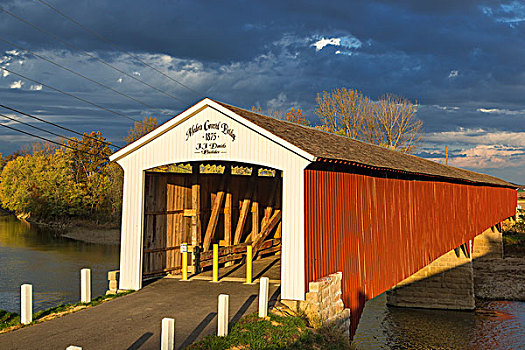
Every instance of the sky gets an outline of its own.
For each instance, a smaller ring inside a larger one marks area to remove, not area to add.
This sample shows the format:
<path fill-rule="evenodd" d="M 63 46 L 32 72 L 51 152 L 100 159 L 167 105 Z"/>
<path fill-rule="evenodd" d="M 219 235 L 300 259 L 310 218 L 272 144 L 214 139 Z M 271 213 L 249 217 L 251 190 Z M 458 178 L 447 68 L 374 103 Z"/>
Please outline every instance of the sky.
<path fill-rule="evenodd" d="M 388 93 L 403 96 L 418 104 L 417 117 L 424 122 L 424 136 L 416 155 L 444 163 L 446 145 L 449 151 L 449 164 L 499 177 L 515 183 L 525 184 L 525 1 L 444 0 L 440 1 L 221 1 L 45 0 L 50 5 L 117 45 L 120 50 L 71 22 L 38 0 L 2 0 L 0 4 L 0 68 L 0 103 L 82 132 L 99 130 L 111 141 L 120 146 L 133 120 L 152 115 L 164 122 L 203 98 L 208 97 L 247 109 L 254 105 L 274 109 L 301 108 L 314 125 L 318 121 L 314 112 L 316 93 L 344 87 L 358 90 L 375 100 Z M 6 155 L 35 139 L 0 127 L 0 152 Z M 48 136 L 0 118 L 3 124 Z M 12 117 L 16 114 L 0 108 L 0 112 Z M 58 92 L 52 88 L 77 96 L 82 100 Z M 48 61 L 67 67 L 68 72 Z M 137 58 L 156 69 L 143 65 Z"/>

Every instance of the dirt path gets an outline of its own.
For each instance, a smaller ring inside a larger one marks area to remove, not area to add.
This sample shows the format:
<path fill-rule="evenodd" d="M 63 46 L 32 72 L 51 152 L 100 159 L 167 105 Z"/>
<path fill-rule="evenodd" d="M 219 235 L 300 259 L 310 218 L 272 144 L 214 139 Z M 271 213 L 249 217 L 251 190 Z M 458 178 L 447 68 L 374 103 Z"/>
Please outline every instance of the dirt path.
<path fill-rule="evenodd" d="M 9 333 L 0 335 L 0 349 L 40 349 L 64 349 L 70 345 L 81 346 L 83 350 L 125 349 L 156 350 L 160 349 L 160 327 L 162 318 L 171 317 L 176 319 L 176 348 L 180 349 L 205 336 L 216 331 L 217 319 L 217 305 L 218 295 L 224 293 L 230 295 L 229 319 L 234 322 L 244 315 L 255 312 L 257 308 L 258 285 L 247 285 L 236 282 L 211 283 L 206 281 L 196 281 L 184 282 L 174 279 L 163 279 L 150 284 L 139 291 L 88 309 L 40 324 L 34 325 Z M 270 284 L 270 294 L 275 301 L 281 289 L 275 284 Z"/>

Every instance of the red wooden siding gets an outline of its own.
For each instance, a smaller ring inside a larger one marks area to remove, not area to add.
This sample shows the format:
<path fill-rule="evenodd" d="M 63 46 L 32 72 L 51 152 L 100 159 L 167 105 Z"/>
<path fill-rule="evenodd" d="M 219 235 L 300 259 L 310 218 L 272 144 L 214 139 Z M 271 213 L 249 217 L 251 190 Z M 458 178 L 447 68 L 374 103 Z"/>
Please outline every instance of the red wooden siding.
<path fill-rule="evenodd" d="M 309 282 L 338 271 L 343 271 L 343 302 L 352 310 L 352 336 L 355 330 L 366 301 L 382 293 L 445 253 L 480 234 L 486 229 L 515 214 L 516 202 L 516 190 L 508 188 L 470 185 L 431 181 L 416 181 L 382 178 L 348 173 L 319 170 L 305 170 L 305 265 L 306 291 Z"/>

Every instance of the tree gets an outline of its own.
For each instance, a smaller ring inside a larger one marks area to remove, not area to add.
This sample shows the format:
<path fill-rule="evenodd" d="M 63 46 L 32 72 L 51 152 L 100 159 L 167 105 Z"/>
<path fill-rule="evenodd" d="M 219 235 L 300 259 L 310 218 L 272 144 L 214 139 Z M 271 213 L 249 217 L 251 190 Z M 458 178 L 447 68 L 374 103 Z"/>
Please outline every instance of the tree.
<path fill-rule="evenodd" d="M 315 112 L 323 123 L 318 127 L 323 130 L 394 149 L 407 153 L 412 153 L 416 148 L 421 138 L 422 128 L 422 122 L 416 118 L 417 106 L 407 99 L 390 94 L 382 97 L 379 101 L 375 102 L 356 90 L 341 88 L 329 92 L 325 91 L 321 94 L 317 94 Z"/>
<path fill-rule="evenodd" d="M 127 145 L 140 138 L 158 127 L 158 123 L 156 117 L 150 117 L 146 117 L 141 121 L 137 121 L 134 123 L 134 127 L 129 129 L 127 136 L 123 138 Z"/>
<path fill-rule="evenodd" d="M 316 99 L 317 105 L 315 111 L 323 123 L 323 128 L 327 131 L 343 135 L 357 139 L 362 139 L 364 134 L 364 130 L 366 123 L 366 119 L 370 116 L 371 100 L 356 90 L 351 89 L 341 88 L 329 92 L 323 91 L 323 94 L 318 94 Z"/>
<path fill-rule="evenodd" d="M 90 176 L 95 173 L 102 173 L 105 168 L 109 163 L 108 157 L 112 152 L 109 145 L 100 132 L 93 132 L 89 133 L 84 133 L 81 141 L 74 137 L 69 141 L 63 151 L 65 156 L 70 163 L 71 168 L 75 177 L 75 181 L 81 183 L 86 182 L 89 177 Z"/>
<path fill-rule="evenodd" d="M 304 117 L 302 109 L 296 109 L 296 110 L 292 107 L 288 113 L 286 115 L 286 119 L 287 121 L 302 125 L 308 125 L 308 121 Z"/>
<path fill-rule="evenodd" d="M 416 118 L 417 106 L 407 99 L 390 94 L 386 94 L 374 105 L 373 112 L 373 118 L 371 118 L 371 123 L 368 127 L 370 137 L 372 142 L 388 148 L 395 149 L 407 153 L 412 153 L 417 147 L 417 145 L 421 139 L 423 122 Z"/>

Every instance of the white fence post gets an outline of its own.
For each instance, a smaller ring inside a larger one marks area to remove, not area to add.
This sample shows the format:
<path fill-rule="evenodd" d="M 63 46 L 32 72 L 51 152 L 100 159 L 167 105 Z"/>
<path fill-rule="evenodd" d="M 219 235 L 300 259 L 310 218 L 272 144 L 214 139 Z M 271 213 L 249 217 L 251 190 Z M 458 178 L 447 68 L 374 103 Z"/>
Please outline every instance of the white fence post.
<path fill-rule="evenodd" d="M 259 301 L 259 317 L 266 317 L 268 312 L 268 305 L 269 283 L 269 278 L 267 277 L 261 277 L 260 280 Z"/>
<path fill-rule="evenodd" d="M 81 302 L 83 303 L 87 303 L 91 302 L 91 276 L 90 269 L 86 268 L 82 269 L 81 270 Z"/>
<path fill-rule="evenodd" d="M 175 320 L 172 318 L 162 318 L 161 345 L 161 350 L 175 350 Z"/>
<path fill-rule="evenodd" d="M 218 299 L 219 303 L 218 308 L 218 324 L 217 335 L 222 337 L 228 335 L 228 325 L 229 299 L 229 295 L 225 294 L 220 294 Z"/>
<path fill-rule="evenodd" d="M 21 323 L 25 325 L 32 322 L 32 284 L 22 284 L 21 287 Z"/>

